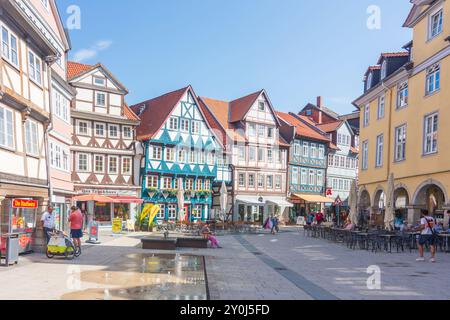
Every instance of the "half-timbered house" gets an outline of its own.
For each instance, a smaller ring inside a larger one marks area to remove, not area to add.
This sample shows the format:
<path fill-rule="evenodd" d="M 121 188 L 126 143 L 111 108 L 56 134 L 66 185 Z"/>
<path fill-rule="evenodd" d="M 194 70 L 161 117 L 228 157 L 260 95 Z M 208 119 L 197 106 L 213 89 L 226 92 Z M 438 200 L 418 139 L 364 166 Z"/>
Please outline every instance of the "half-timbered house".
<path fill-rule="evenodd" d="M 112 74 L 103 64 L 90 65 L 68 62 L 68 76 L 70 84 L 77 90 L 77 95 L 72 107 L 73 142 L 72 146 L 73 160 L 72 180 L 75 186 L 76 199 L 84 195 L 97 195 L 106 196 L 114 200 L 79 203 L 77 204 L 102 225 L 111 225 L 113 218 L 133 219 L 137 212 L 140 195 L 140 185 L 134 178 L 134 170 L 140 170 L 134 166 L 134 159 L 136 155 L 135 136 L 135 129 L 139 123 L 139 119 L 126 104 L 125 99 L 128 91 Z"/>
<path fill-rule="evenodd" d="M 199 103 L 192 87 L 187 87 L 135 105 L 130 108 L 143 120 L 137 130 L 137 139 L 144 144 L 145 154 L 145 160 L 142 165 L 142 196 L 146 203 L 158 204 L 161 209 L 157 217 L 158 221 L 187 221 L 194 222 L 207 220 L 211 217 L 212 193 L 213 184 L 217 174 L 216 158 L 222 154 L 222 149 L 220 141 L 212 130 L 205 118 L 203 111 L 199 107 Z M 178 193 L 180 189 L 184 189 L 184 209 L 178 206 L 179 200 Z"/>

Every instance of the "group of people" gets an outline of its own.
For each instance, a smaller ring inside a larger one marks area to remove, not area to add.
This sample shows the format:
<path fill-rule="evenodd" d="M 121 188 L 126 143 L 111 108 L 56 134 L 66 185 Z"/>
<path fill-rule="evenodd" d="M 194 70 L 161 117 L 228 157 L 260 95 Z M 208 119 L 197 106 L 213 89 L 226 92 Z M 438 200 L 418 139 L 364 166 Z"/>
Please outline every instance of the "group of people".
<path fill-rule="evenodd" d="M 322 212 L 312 213 L 312 212 L 308 214 L 306 218 L 306 223 L 309 227 L 310 226 L 314 224 L 320 225 L 326 221 L 324 214 Z"/>
<path fill-rule="evenodd" d="M 81 211 L 78 207 L 74 206 L 71 208 L 71 212 L 68 218 L 69 225 L 70 229 L 70 235 L 73 240 L 74 244 L 77 248 L 81 248 L 81 240 L 83 236 L 83 231 L 84 219 L 83 215 Z M 47 242 L 47 244 L 49 243 L 52 235 L 56 228 L 56 217 L 54 213 L 54 209 L 52 206 L 48 206 L 47 211 L 42 215 L 41 220 L 42 225 Z"/>
<path fill-rule="evenodd" d="M 279 220 L 278 216 L 274 215 L 273 215 L 268 218 L 267 219 L 263 225 L 264 229 L 272 231 L 270 233 L 274 235 L 279 232 Z"/>

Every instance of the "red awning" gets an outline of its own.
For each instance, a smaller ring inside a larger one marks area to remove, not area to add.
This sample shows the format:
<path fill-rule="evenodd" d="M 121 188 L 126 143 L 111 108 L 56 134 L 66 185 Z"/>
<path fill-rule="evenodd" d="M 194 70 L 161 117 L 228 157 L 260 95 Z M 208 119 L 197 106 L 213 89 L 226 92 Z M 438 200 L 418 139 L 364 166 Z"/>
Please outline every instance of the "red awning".
<path fill-rule="evenodd" d="M 140 204 L 144 203 L 144 200 L 136 197 L 128 196 L 110 196 L 109 199 L 110 197 L 113 201 L 113 203 L 117 203 L 128 204 L 133 203 Z"/>

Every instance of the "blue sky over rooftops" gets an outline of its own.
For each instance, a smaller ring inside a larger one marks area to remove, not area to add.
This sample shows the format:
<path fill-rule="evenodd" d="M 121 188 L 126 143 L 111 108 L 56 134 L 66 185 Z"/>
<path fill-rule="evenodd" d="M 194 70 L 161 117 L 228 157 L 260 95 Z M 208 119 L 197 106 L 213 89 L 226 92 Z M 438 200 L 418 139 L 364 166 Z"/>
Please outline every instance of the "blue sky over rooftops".
<path fill-rule="evenodd" d="M 225 100 L 231 100 L 265 88 L 277 110 L 297 112 L 309 102 L 315 102 L 318 95 L 323 96 L 325 106 L 339 113 L 349 113 L 355 109 L 350 103 L 362 93 L 362 78 L 367 66 L 375 64 L 380 53 L 398 51 L 411 39 L 411 30 L 401 27 L 411 7 L 409 0 L 226 0 L 132 0 L 126 1 L 86 0 L 56 0 L 64 21 L 71 16 L 66 11 L 72 5 L 79 6 L 81 14 L 81 28 L 69 30 L 73 48 L 70 59 L 89 64 L 103 62 L 131 92 L 127 98 L 128 103 L 133 104 L 191 84 L 198 95 Z M 380 28 L 372 29 L 367 26 L 367 20 L 373 16 L 367 12 L 370 5 L 380 9 Z"/>

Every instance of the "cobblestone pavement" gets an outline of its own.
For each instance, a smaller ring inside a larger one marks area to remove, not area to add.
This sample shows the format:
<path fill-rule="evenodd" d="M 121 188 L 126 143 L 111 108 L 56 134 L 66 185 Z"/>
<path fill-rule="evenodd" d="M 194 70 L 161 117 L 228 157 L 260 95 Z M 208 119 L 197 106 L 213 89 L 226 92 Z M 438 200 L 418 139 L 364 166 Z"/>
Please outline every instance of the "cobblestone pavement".
<path fill-rule="evenodd" d="M 437 264 L 415 262 L 416 254 L 405 253 L 393 254 L 380 253 L 376 254 L 363 251 L 353 251 L 344 246 L 323 240 L 304 237 L 303 232 L 296 229 L 288 229 L 275 236 L 267 234 L 253 235 L 229 235 L 218 238 L 224 249 L 206 249 L 178 250 L 178 254 L 205 256 L 208 286 L 211 299 L 228 300 L 241 300 L 256 299 L 272 300 L 349 299 L 434 299 L 450 299 L 448 270 L 450 270 L 450 254 L 439 254 Z M 85 246 L 82 257 L 73 261 L 49 260 L 43 255 L 35 254 L 21 258 L 19 266 L 8 268 L 0 268 L 0 282 L 2 286 L 0 293 L 0 299 L 61 299 L 68 295 L 85 290 L 97 290 L 107 288 L 109 284 L 96 281 L 80 281 L 80 274 L 92 272 L 118 271 L 116 265 L 125 266 L 130 256 L 145 253 L 158 254 L 170 252 L 158 251 L 145 251 L 140 248 L 140 238 L 145 235 L 137 233 L 116 238 L 106 234 L 101 236 L 102 244 Z M 381 271 L 381 290 L 368 290 L 367 283 L 369 276 L 366 269 L 371 266 L 377 266 Z"/>

